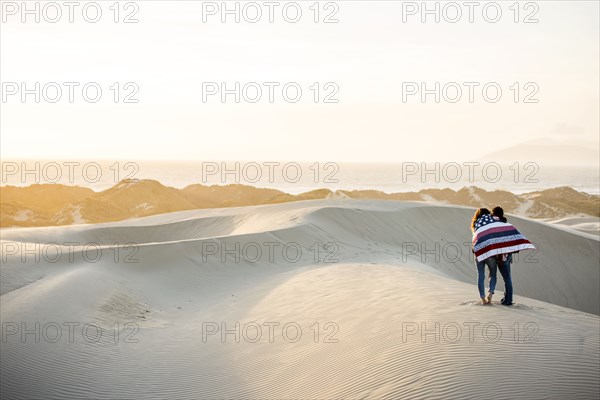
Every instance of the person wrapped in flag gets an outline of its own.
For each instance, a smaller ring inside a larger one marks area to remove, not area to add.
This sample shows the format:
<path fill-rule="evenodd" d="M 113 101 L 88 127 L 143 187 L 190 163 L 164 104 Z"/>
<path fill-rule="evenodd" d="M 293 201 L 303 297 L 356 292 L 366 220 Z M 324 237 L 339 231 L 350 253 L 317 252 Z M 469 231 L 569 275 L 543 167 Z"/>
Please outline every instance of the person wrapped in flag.
<path fill-rule="evenodd" d="M 513 305 L 513 289 L 511 271 L 511 266 L 513 259 L 513 252 L 508 254 L 502 254 L 497 256 L 498 269 L 504 281 L 505 291 L 504 296 L 500 302 L 500 304 L 508 306 Z M 496 221 L 508 222 L 506 217 L 504 215 L 504 210 L 500 206 L 496 206 L 491 210 L 491 214 Z"/>
<path fill-rule="evenodd" d="M 475 213 L 472 220 L 471 227 L 473 234 L 473 252 L 475 255 L 478 274 L 478 286 L 479 294 L 483 304 L 490 304 L 495 290 L 497 279 L 498 259 L 498 255 L 510 254 L 516 252 L 527 249 L 535 249 L 535 246 L 511 224 L 493 218 L 490 212 L 487 208 L 480 208 Z M 485 266 L 487 265 L 489 269 L 489 291 L 486 297 L 484 284 L 485 278 Z"/>

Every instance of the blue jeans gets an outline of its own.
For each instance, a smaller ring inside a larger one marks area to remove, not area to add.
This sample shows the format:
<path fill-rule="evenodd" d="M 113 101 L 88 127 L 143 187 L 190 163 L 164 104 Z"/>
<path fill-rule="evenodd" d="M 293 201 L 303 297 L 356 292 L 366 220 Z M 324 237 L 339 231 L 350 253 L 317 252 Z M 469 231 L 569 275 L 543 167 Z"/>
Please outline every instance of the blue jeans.
<path fill-rule="evenodd" d="M 478 281 L 478 286 L 480 297 L 485 297 L 485 289 L 484 285 L 485 277 L 485 267 L 487 263 L 489 270 L 489 292 L 494 293 L 497 281 L 497 261 L 496 256 L 492 256 L 482 261 L 477 261 Z"/>
<path fill-rule="evenodd" d="M 513 301 L 513 286 L 512 281 L 510 264 L 512 263 L 512 254 L 509 254 L 506 261 L 502 262 L 501 257 L 498 261 L 498 268 L 502 277 L 504 281 L 505 285 L 504 301 L 510 305 Z"/>

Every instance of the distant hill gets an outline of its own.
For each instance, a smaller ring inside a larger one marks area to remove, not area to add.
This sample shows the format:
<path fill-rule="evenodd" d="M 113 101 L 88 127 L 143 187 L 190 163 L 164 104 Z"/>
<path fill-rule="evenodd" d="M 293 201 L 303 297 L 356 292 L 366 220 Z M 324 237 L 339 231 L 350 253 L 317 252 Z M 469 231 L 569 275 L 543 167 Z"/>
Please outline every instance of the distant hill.
<path fill-rule="evenodd" d="M 500 205 L 509 213 L 536 218 L 561 218 L 573 216 L 600 216 L 600 196 L 586 194 L 567 187 L 557 188 L 517 195 L 504 191 L 488 191 L 475 187 L 464 188 L 457 191 L 449 189 L 428 189 L 417 192 L 397 193 L 390 194 L 372 190 L 333 192 L 327 189 L 319 189 L 297 195 L 292 195 L 278 190 L 241 185 L 207 186 L 196 184 L 180 189 L 165 186 L 154 180 L 125 180 L 102 192 L 95 192 L 87 188 L 54 184 L 34 185 L 27 187 L 4 186 L 0 188 L 0 227 L 25 227 L 107 222 L 192 209 L 228 207 L 281 203 L 301 200 L 339 198 L 376 199 L 435 202 L 475 207 Z"/>
<path fill-rule="evenodd" d="M 408 201 L 415 200 L 444 203 L 475 207 L 492 207 L 498 205 L 502 206 L 507 213 L 534 218 L 560 218 L 568 216 L 593 216 L 600 217 L 600 196 L 582 193 L 568 187 L 555 188 L 518 195 L 505 191 L 488 191 L 475 187 L 468 187 L 456 191 L 449 189 L 428 189 L 417 192 L 397 193 L 390 194 L 374 191 L 345 191 L 344 194 L 351 198 L 401 200 Z"/>
<path fill-rule="evenodd" d="M 550 139 L 539 139 L 522 143 L 506 148 L 493 151 L 484 156 L 479 160 L 488 161 L 493 161 L 502 164 L 512 164 L 515 162 L 525 163 L 526 162 L 534 162 L 542 165 L 563 166 L 596 166 L 600 165 L 600 150 L 598 144 L 589 143 L 589 145 L 560 143 Z"/>

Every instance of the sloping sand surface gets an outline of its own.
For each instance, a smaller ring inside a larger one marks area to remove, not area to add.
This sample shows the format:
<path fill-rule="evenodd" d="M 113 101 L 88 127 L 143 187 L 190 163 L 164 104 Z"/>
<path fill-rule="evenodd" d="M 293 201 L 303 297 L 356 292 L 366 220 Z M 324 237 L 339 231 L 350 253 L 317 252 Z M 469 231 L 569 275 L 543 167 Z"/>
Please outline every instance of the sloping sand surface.
<path fill-rule="evenodd" d="M 553 225 L 509 216 L 509 221 L 538 246 L 539 251 L 518 253 L 513 269 L 516 305 L 509 307 L 501 306 L 502 278 L 492 305 L 478 305 L 475 268 L 469 246 L 472 209 L 412 202 L 347 200 L 308 201 L 262 206 L 186 211 L 106 224 L 2 230 L 3 261 L 0 270 L 0 308 L 2 323 L 1 389 L 3 398 L 185 399 L 216 398 L 294 399 L 301 398 L 454 398 L 585 399 L 600 398 L 600 310 L 599 284 L 600 241 L 593 236 L 557 229 Z M 95 263 L 81 247 L 93 243 L 104 251 Z M 48 260 L 57 246 L 43 243 L 60 243 L 65 252 L 55 263 Z M 35 249 L 22 260 L 25 246 Z"/>
<path fill-rule="evenodd" d="M 563 227 L 569 228 L 569 230 L 573 230 L 593 235 L 600 236 L 600 218 L 596 217 L 589 216 L 585 217 L 574 217 L 568 218 L 550 219 L 545 221 Z"/>

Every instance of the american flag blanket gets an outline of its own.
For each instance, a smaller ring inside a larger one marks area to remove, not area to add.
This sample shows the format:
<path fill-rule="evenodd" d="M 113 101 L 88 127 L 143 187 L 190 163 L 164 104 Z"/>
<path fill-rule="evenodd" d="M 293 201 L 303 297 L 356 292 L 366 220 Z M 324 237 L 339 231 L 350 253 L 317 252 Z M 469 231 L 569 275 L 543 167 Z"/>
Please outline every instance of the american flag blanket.
<path fill-rule="evenodd" d="M 502 222 L 494 219 L 491 215 L 484 215 L 477 220 L 475 224 L 475 231 L 473 235 L 473 248 L 477 261 L 482 261 L 494 255 L 511 253 L 522 250 L 529 249 L 535 249 L 535 246 L 511 224 Z"/>

